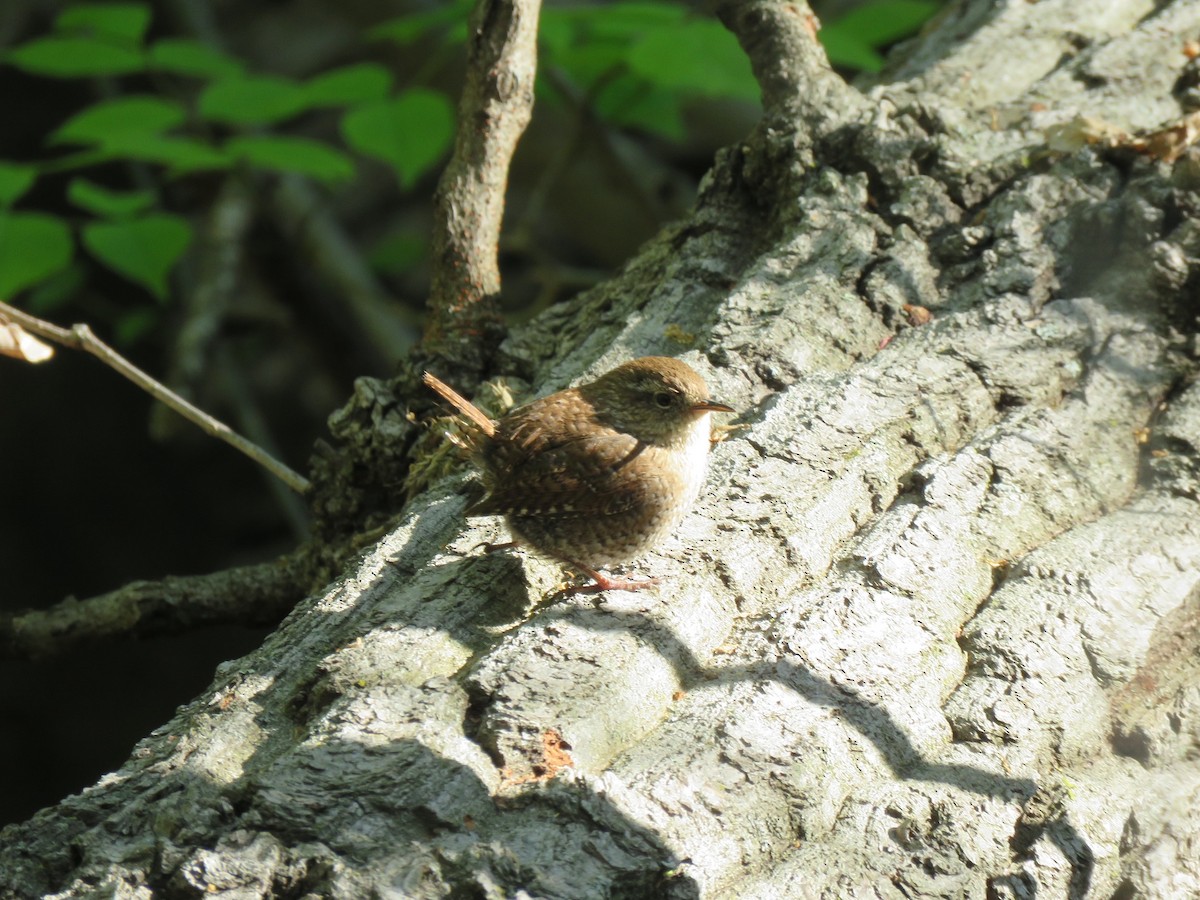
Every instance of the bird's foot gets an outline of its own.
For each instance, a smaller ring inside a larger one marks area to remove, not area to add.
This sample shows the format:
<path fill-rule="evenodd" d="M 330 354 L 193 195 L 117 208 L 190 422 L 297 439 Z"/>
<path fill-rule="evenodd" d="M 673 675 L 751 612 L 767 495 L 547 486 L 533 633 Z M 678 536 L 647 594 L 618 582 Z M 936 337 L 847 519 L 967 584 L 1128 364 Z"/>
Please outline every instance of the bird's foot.
<path fill-rule="evenodd" d="M 570 592 L 575 593 L 596 593 L 604 591 L 636 591 L 655 586 L 659 584 L 659 578 L 650 578 L 635 580 L 608 575 L 602 572 L 571 561 L 570 564 L 592 579 L 594 583 L 572 588 Z"/>

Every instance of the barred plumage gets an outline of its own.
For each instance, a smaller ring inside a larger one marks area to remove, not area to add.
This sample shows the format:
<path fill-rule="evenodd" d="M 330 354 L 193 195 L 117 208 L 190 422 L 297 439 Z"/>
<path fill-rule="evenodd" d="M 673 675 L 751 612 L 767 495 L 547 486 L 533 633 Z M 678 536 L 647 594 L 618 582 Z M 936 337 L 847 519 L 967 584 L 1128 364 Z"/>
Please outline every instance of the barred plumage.
<path fill-rule="evenodd" d="M 425 382 L 461 412 L 464 426 L 474 431 L 473 442 L 488 494 L 468 510 L 468 515 L 504 515 L 519 542 L 576 567 L 594 578 L 598 589 L 635 589 L 651 582 L 619 580 L 603 574 L 598 570 L 634 560 L 672 532 L 694 502 L 703 483 L 711 431 L 710 412 L 732 412 L 729 406 L 711 401 L 704 379 L 685 363 L 667 357 L 644 357 L 620 366 L 595 381 L 538 399 L 494 421 L 427 372 Z"/>

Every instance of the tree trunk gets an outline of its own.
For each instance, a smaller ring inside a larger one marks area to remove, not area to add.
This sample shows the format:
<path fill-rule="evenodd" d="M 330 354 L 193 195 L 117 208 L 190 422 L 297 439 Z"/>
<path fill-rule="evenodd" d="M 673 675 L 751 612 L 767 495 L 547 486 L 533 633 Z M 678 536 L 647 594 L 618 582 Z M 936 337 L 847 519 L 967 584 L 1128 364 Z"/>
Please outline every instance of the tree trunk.
<path fill-rule="evenodd" d="M 1200 253 L 1200 158 L 1186 149 L 1187 130 L 1134 140 L 1180 120 L 1198 83 L 1184 41 L 1200 36 L 1200 0 L 966 1 L 951 6 L 873 89 L 847 87 L 823 65 L 799 3 L 730 2 L 720 12 L 754 61 L 767 111 L 757 132 L 719 156 L 692 214 L 647 246 L 621 276 L 517 332 L 502 349 L 503 367 L 545 392 L 634 356 L 665 352 L 692 361 L 745 424 L 713 449 L 707 491 L 678 534 L 641 568 L 663 580 L 657 591 L 545 602 L 562 570 L 538 559 L 471 550 L 503 535 L 498 520 L 464 525 L 461 474 L 414 499 L 400 524 L 323 595 L 305 600 L 257 652 L 222 666 L 211 689 L 142 741 L 124 766 L 89 790 L 0 833 L 0 893 L 10 896 L 718 897 L 1179 897 L 1200 895 L 1200 393 L 1194 382 Z"/>

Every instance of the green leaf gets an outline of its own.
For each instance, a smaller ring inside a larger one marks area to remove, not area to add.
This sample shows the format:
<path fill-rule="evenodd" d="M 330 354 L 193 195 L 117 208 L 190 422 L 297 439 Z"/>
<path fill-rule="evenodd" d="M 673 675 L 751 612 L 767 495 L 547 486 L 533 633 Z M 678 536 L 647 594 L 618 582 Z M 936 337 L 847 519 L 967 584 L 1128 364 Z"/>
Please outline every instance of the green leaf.
<path fill-rule="evenodd" d="M 403 275 L 412 269 L 425 258 L 428 252 L 429 242 L 425 232 L 412 229 L 398 229 L 389 233 L 375 243 L 368 252 L 368 261 L 377 272 L 393 275 Z"/>
<path fill-rule="evenodd" d="M 589 40 L 616 39 L 622 42 L 633 42 L 651 32 L 678 28 L 686 25 L 689 14 L 685 6 L 673 3 L 626 2 L 577 7 L 576 12 L 585 26 L 584 30 Z"/>
<path fill-rule="evenodd" d="M 12 205 L 33 185 L 37 178 L 38 172 L 37 167 L 0 160 L 0 207 L 7 207 Z"/>
<path fill-rule="evenodd" d="M 67 197 L 73 204 L 100 217 L 117 219 L 126 218 L 144 210 L 155 204 L 157 198 L 154 192 L 148 190 L 138 191 L 113 191 L 82 178 L 73 178 L 68 187 Z"/>
<path fill-rule="evenodd" d="M 126 74 L 143 70 L 144 62 L 141 51 L 86 37 L 44 37 L 18 46 L 0 58 L 29 73 L 52 77 L 68 78 Z"/>
<path fill-rule="evenodd" d="M 599 70 L 607 69 L 616 61 L 623 62 L 631 45 L 653 31 L 680 27 L 688 15 L 687 9 L 680 4 L 627 2 L 601 5 L 590 4 L 567 7 L 549 7 L 544 9 L 539 24 L 539 44 L 557 63 L 575 72 L 586 71 L 597 74 L 597 63 L 601 63 Z M 580 54 L 593 58 L 589 63 L 579 59 Z M 592 78 L 584 78 L 582 83 L 589 84 Z"/>
<path fill-rule="evenodd" d="M 614 70 L 624 68 L 629 51 L 629 46 L 612 42 L 589 43 L 576 47 L 571 47 L 552 58 L 571 78 L 575 83 L 586 89 L 593 87 L 597 81 Z M 639 78 L 639 82 L 645 87 L 645 81 Z"/>
<path fill-rule="evenodd" d="M 77 32 L 114 38 L 140 45 L 150 22 L 152 13 L 147 5 L 138 3 L 90 3 L 69 7 L 56 18 L 55 26 L 58 31 Z"/>
<path fill-rule="evenodd" d="M 209 86 L 202 94 L 199 101 L 199 109 L 202 115 L 213 120 L 236 125 L 268 124 L 278 122 L 291 117 L 302 111 L 309 105 L 305 90 L 301 85 L 283 78 L 271 76 L 242 76 L 223 79 Z"/>
<path fill-rule="evenodd" d="M 145 336 L 155 327 L 159 324 L 163 316 L 161 309 L 148 305 L 143 305 L 137 308 L 123 313 L 116 322 L 114 334 L 115 343 L 119 346 L 126 347 L 135 343 Z"/>
<path fill-rule="evenodd" d="M 182 217 L 164 213 L 157 213 L 121 222 L 100 222 L 87 224 L 82 231 L 83 243 L 94 256 L 114 271 L 146 287 L 160 299 L 165 299 L 167 294 L 167 276 L 191 241 L 192 229 Z"/>
<path fill-rule="evenodd" d="M 117 136 L 105 142 L 102 148 L 109 158 L 135 159 L 166 165 L 175 173 L 185 173 L 204 170 L 216 170 L 228 168 L 231 162 L 227 155 L 209 145 L 192 139 L 163 136 L 143 136 L 130 134 Z"/>
<path fill-rule="evenodd" d="M 628 57 L 630 70 L 652 84 L 667 89 L 713 96 L 758 100 L 759 90 L 748 61 L 732 35 L 714 21 L 695 19 L 676 26 L 650 31 L 631 48 Z"/>
<path fill-rule="evenodd" d="M 148 63 L 151 68 L 182 76 L 205 78 L 224 78 L 240 76 L 245 68 L 241 62 L 197 41 L 182 39 L 163 39 L 152 44 L 148 53 Z"/>
<path fill-rule="evenodd" d="M 426 11 L 403 16 L 385 22 L 369 30 L 368 38 L 390 40 L 404 45 L 426 37 L 432 32 L 450 25 L 464 26 L 472 5 L 471 0 L 454 0 Z"/>
<path fill-rule="evenodd" d="M 393 167 L 402 186 L 408 188 L 437 162 L 449 147 L 453 135 L 454 119 L 452 105 L 442 93 L 423 89 L 414 89 L 403 93 L 394 99 L 357 108 L 344 115 L 341 125 L 342 133 L 348 145 L 365 155 L 381 159 Z"/>
<path fill-rule="evenodd" d="M 869 45 L 864 43 L 851 33 L 841 31 L 835 27 L 821 29 L 820 39 L 830 63 L 843 68 L 875 72 L 883 67 L 883 57 Z"/>
<path fill-rule="evenodd" d="M 68 120 L 51 135 L 51 143 L 103 144 L 120 137 L 154 135 L 185 122 L 186 113 L 180 104 L 150 96 L 128 96 L 119 99 L 98 103 L 86 108 Z"/>
<path fill-rule="evenodd" d="M 384 66 L 372 63 L 361 63 L 330 71 L 311 79 L 305 87 L 309 104 L 313 106 L 330 106 L 360 103 L 385 99 L 391 90 L 392 76 Z"/>
<path fill-rule="evenodd" d="M 537 36 L 539 52 L 548 58 L 559 59 L 569 53 L 575 42 L 578 30 L 573 17 L 569 18 L 561 14 L 565 11 L 561 9 L 544 8 L 540 16 Z"/>
<path fill-rule="evenodd" d="M 913 33 L 937 11 L 940 4 L 931 0 L 877 0 L 855 9 L 827 26 L 819 35 L 824 43 L 825 30 L 834 29 L 839 32 L 851 35 L 860 43 L 874 48 L 883 47 Z"/>
<path fill-rule="evenodd" d="M 643 79 L 625 76 L 615 79 L 604 87 L 595 98 L 595 107 L 598 114 L 613 125 L 638 128 L 674 140 L 683 140 L 686 134 L 678 96 L 670 92 L 648 89 Z"/>
<path fill-rule="evenodd" d="M 232 139 L 225 143 L 225 150 L 231 155 L 243 158 L 252 164 L 264 168 L 293 172 L 328 181 L 346 180 L 353 177 L 355 170 L 354 162 L 344 154 L 320 142 L 305 138 L 277 136 L 246 136 Z"/>
<path fill-rule="evenodd" d="M 71 232 L 59 218 L 40 213 L 0 212 L 0 299 L 8 299 L 18 292 L 40 282 L 69 264 L 73 251 Z"/>
<path fill-rule="evenodd" d="M 70 301 L 86 283 L 86 277 L 83 267 L 73 260 L 69 265 L 52 275 L 30 290 L 24 297 L 22 301 L 23 308 L 36 315 L 46 315 Z"/>

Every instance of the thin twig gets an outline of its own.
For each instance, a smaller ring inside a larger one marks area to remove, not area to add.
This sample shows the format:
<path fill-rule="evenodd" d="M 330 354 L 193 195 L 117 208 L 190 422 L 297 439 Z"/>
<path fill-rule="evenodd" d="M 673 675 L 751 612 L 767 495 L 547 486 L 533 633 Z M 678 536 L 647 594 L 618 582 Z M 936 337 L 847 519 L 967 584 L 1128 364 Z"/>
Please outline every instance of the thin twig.
<path fill-rule="evenodd" d="M 282 234 L 298 246 L 300 255 L 332 289 L 330 293 L 338 302 L 338 311 L 355 323 L 355 338 L 369 364 L 369 370 L 387 372 L 414 346 L 419 336 L 418 318 L 384 288 L 354 242 L 310 181 L 295 175 L 282 175 L 274 189 L 268 192 L 268 207 Z"/>
<path fill-rule="evenodd" d="M 279 453 L 280 449 L 250 386 L 240 368 L 234 354 L 228 346 L 222 344 L 215 348 L 216 377 L 230 408 L 230 416 L 244 435 L 268 453 Z M 263 480 L 295 538 L 300 542 L 308 535 L 310 528 L 309 510 L 303 498 L 292 492 L 278 480 L 263 474 Z"/>
<path fill-rule="evenodd" d="M 330 290 L 329 294 L 337 304 L 336 312 L 354 325 L 349 334 L 367 371 L 388 372 L 416 343 L 421 333 L 417 315 L 388 291 L 364 257 L 360 246 L 350 236 L 331 210 L 329 203 L 311 181 L 293 173 L 276 178 L 274 188 L 264 191 L 265 207 L 282 235 L 298 247 L 294 256 L 317 273 Z M 229 43 L 220 30 L 212 4 L 204 0 L 172 0 L 167 6 L 180 29 L 222 52 L 230 52 Z"/>
<path fill-rule="evenodd" d="M 28 331 L 71 349 L 83 350 L 97 357 L 119 373 L 211 435 L 224 441 L 265 468 L 298 493 L 304 493 L 311 487 L 308 480 L 271 456 L 259 447 L 232 431 L 229 427 L 170 390 L 130 362 L 98 338 L 86 324 L 76 324 L 70 329 L 65 329 L 0 302 L 0 320 L 6 319 L 18 324 Z"/>
<path fill-rule="evenodd" d="M 811 127 L 823 120 L 842 119 L 839 112 L 858 95 L 831 68 L 824 50 L 817 37 L 819 23 L 807 2 L 797 0 L 717 0 L 716 11 L 718 18 L 736 37 L 749 59 L 761 91 L 764 110 L 768 115 L 798 113 Z"/>
<path fill-rule="evenodd" d="M 517 142 L 532 116 L 539 0 L 477 0 L 469 25 L 466 81 L 460 102 L 454 151 L 436 190 L 431 255 L 430 315 L 423 340 L 424 351 L 450 364 L 446 367 L 463 384 L 478 377 L 490 348 L 486 344 L 501 333 L 496 303 L 500 288 L 498 246 L 510 162 Z"/>
<path fill-rule="evenodd" d="M 194 397 L 205 374 L 210 371 L 209 360 L 219 342 L 225 320 L 235 303 L 246 236 L 252 222 L 254 201 L 245 186 L 243 176 L 236 171 L 224 179 L 211 206 L 205 213 L 195 241 L 189 251 L 190 265 L 184 268 L 183 286 L 180 291 L 183 312 L 181 325 L 176 331 L 169 354 L 170 361 L 164 381 L 170 389 L 183 396 Z M 150 432 L 155 437 L 164 440 L 184 425 L 163 406 L 155 405 L 150 413 Z"/>

